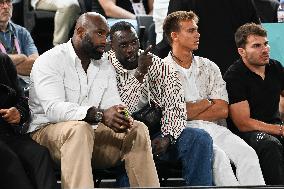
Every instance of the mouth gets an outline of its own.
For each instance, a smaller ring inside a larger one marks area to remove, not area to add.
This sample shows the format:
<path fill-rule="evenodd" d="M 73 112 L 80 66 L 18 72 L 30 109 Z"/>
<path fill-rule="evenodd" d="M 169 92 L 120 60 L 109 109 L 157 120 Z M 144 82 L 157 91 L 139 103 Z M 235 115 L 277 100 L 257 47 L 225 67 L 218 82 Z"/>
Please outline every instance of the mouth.
<path fill-rule="evenodd" d="M 134 55 L 130 55 L 126 57 L 127 61 L 132 62 L 136 60 L 136 54 L 132 54 Z"/>
<path fill-rule="evenodd" d="M 105 51 L 105 46 L 101 46 L 96 49 L 96 50 L 101 53 L 104 53 Z"/>

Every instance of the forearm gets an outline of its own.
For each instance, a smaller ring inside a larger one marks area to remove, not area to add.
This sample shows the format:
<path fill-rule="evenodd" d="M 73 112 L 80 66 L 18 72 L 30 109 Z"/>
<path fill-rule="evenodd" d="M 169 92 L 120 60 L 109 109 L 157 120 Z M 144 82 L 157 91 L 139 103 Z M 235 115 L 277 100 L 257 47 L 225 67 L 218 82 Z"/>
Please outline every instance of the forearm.
<path fill-rule="evenodd" d="M 283 131 L 282 134 L 280 133 L 280 129 L 279 125 L 270 124 L 257 120 L 250 118 L 248 119 L 244 119 L 240 121 L 236 125 L 241 132 L 259 131 L 274 135 L 281 135 L 283 134 Z"/>
<path fill-rule="evenodd" d="M 104 10 L 105 14 L 109 17 L 116 18 L 135 19 L 135 15 L 132 13 L 116 5 L 115 2 L 111 1 L 101 0 L 99 0 L 99 2 Z"/>
<path fill-rule="evenodd" d="M 27 57 L 25 55 L 21 54 L 9 54 L 8 56 L 10 57 L 14 65 L 16 66 L 21 64 L 24 63 Z"/>
<path fill-rule="evenodd" d="M 213 104 L 207 109 L 199 114 L 195 117 L 191 118 L 194 120 L 200 120 L 211 121 L 215 121 L 223 119 L 226 119 L 228 116 L 228 104 L 224 101 L 215 102 L 215 100 L 212 100 Z"/>
<path fill-rule="evenodd" d="M 280 115 L 283 122 L 284 120 L 284 98 L 281 94 L 279 107 Z"/>
<path fill-rule="evenodd" d="M 188 120 L 192 120 L 200 114 L 205 111 L 211 106 L 212 106 L 210 102 L 206 99 L 202 99 L 202 100 L 195 102 L 186 102 L 187 118 Z"/>
<path fill-rule="evenodd" d="M 28 76 L 29 76 L 34 62 L 38 56 L 37 54 L 33 54 L 26 58 L 24 62 L 20 64 L 16 65 L 17 73 L 21 75 Z"/>

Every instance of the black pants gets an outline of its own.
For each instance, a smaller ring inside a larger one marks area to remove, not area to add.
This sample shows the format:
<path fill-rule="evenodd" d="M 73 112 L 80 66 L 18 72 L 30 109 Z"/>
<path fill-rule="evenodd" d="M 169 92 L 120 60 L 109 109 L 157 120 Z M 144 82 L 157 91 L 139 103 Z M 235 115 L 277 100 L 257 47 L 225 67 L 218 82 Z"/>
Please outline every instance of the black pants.
<path fill-rule="evenodd" d="M 259 158 L 260 164 L 265 181 L 267 185 L 284 185 L 284 173 L 283 144 L 284 140 L 281 138 L 277 136 L 270 135 L 266 133 L 260 132 L 246 132 L 248 133 L 243 133 L 240 135 L 256 152 Z"/>
<path fill-rule="evenodd" d="M 0 136 L 0 179 L 1 177 L 0 186 L 1 189 L 41 189 L 53 189 L 57 187 L 51 158 L 47 149 L 33 141 L 29 136 L 18 136 L 14 134 L 6 134 Z"/>

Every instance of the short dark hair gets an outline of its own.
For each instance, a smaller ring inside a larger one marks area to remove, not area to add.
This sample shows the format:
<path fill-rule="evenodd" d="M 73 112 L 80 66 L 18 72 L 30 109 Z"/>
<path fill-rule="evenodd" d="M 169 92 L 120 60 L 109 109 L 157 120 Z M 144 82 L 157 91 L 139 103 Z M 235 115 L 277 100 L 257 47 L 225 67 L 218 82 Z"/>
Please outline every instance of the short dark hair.
<path fill-rule="evenodd" d="M 133 25 L 130 23 L 125 21 L 121 21 L 116 23 L 111 27 L 110 32 L 110 40 L 114 39 L 113 38 L 114 33 L 118 31 L 126 31 L 131 30 L 131 28 L 135 29 Z"/>
<path fill-rule="evenodd" d="M 250 35 L 254 35 L 263 37 L 267 37 L 267 33 L 266 31 L 261 25 L 253 23 L 246 23 L 238 28 L 235 34 L 235 42 L 237 47 L 240 48 L 244 48 L 247 42 L 247 39 Z"/>
<path fill-rule="evenodd" d="M 190 20 L 194 20 L 197 24 L 199 20 L 199 19 L 197 15 L 192 11 L 177 11 L 168 15 L 165 19 L 163 25 L 163 30 L 166 37 L 166 38 L 170 44 L 172 44 L 171 33 L 174 32 L 180 31 L 180 22 L 183 21 Z"/>

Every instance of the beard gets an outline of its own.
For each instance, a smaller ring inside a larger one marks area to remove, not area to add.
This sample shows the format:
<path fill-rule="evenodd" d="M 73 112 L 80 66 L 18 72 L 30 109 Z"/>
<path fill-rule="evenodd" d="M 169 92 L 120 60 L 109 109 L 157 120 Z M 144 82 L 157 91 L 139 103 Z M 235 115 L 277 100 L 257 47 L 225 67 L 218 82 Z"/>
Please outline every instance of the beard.
<path fill-rule="evenodd" d="M 82 41 L 82 48 L 85 53 L 92 59 L 97 60 L 101 59 L 101 58 L 103 54 L 103 52 L 97 49 L 105 48 L 105 46 L 103 45 L 94 45 L 92 42 L 91 37 L 87 34 Z"/>

